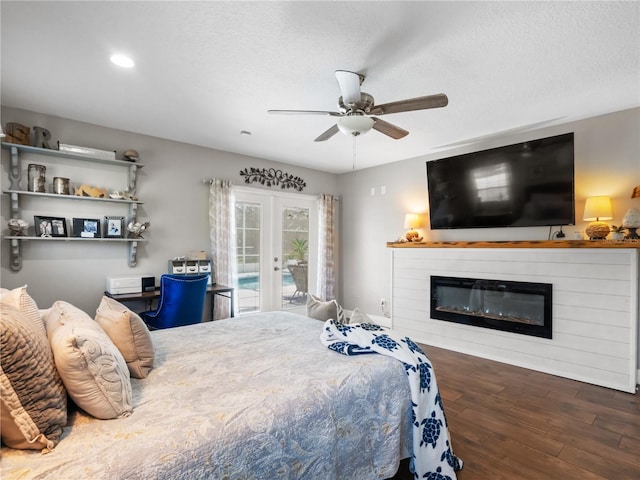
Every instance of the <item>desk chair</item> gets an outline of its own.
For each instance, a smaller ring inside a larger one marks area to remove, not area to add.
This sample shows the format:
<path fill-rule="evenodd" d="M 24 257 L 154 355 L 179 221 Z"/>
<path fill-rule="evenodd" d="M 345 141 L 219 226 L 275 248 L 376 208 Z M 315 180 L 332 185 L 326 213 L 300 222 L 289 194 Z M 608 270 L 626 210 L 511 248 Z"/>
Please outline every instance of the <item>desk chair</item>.
<path fill-rule="evenodd" d="M 163 274 L 160 280 L 160 296 L 157 309 L 140 313 L 141 317 L 151 330 L 169 328 L 198 323 L 202 321 L 208 278 L 208 274 L 200 275 L 177 275 Z"/>

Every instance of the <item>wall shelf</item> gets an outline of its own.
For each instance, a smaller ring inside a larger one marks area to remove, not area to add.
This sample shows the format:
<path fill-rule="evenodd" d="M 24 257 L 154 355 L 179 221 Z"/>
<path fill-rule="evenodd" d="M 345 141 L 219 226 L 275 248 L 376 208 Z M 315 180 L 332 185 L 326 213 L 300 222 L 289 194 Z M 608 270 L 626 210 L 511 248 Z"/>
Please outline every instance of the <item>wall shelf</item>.
<path fill-rule="evenodd" d="M 136 221 L 138 206 L 144 203 L 137 200 L 101 198 L 27 191 L 20 189 L 21 173 L 21 160 L 20 155 L 24 153 L 40 155 L 55 159 L 56 158 L 123 167 L 128 169 L 127 190 L 133 193 L 136 189 L 137 170 L 144 165 L 138 163 L 115 159 L 111 159 L 81 155 L 50 149 L 46 149 L 25 145 L 2 143 L 1 147 L 10 151 L 10 168 L 9 175 L 11 184 L 9 189 L 3 191 L 10 197 L 10 210 L 11 218 L 20 218 L 21 210 L 19 204 L 19 197 L 34 198 L 41 198 L 61 200 L 71 200 L 89 202 L 99 202 L 116 203 L 128 206 L 128 221 Z M 128 244 L 128 263 L 130 267 L 134 267 L 136 262 L 138 242 L 143 242 L 147 240 L 140 238 L 92 238 L 70 237 L 47 237 L 6 235 L 2 237 L 10 242 L 11 270 L 18 271 L 22 268 L 21 241 L 68 241 L 95 242 L 116 242 Z"/>

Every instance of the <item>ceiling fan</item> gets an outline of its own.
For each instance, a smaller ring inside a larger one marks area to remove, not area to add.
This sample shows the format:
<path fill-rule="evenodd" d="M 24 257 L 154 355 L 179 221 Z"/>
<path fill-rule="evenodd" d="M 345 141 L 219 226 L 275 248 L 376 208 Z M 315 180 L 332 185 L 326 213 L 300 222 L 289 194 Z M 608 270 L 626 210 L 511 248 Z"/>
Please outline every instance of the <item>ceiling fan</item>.
<path fill-rule="evenodd" d="M 448 97 L 443 93 L 398 101 L 380 105 L 375 105 L 373 96 L 361 91 L 360 87 L 365 79 L 365 75 L 338 69 L 335 73 L 340 89 L 341 95 L 338 100 L 339 111 L 287 110 L 267 110 L 271 114 L 304 114 L 325 115 L 338 117 L 335 124 L 315 139 L 316 142 L 325 141 L 340 131 L 348 135 L 358 136 L 374 129 L 394 139 L 400 139 L 407 135 L 408 131 L 376 117 L 382 115 L 410 111 L 444 107 L 448 104 Z"/>

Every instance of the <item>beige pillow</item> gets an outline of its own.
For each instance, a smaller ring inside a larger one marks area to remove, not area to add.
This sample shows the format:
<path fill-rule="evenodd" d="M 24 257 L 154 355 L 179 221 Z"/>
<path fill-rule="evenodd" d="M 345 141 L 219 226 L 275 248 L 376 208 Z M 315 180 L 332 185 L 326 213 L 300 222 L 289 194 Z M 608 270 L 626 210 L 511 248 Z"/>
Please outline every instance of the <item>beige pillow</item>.
<path fill-rule="evenodd" d="M 121 353 L 128 366 L 131 376 L 135 378 L 145 378 L 153 366 L 155 353 L 150 333 L 142 319 L 135 313 L 119 302 L 104 295 L 97 310 L 95 319 L 111 339 Z"/>
<path fill-rule="evenodd" d="M 129 416 L 132 411 L 132 393 L 129 370 L 122 355 L 102 328 L 83 311 L 64 301 L 55 302 L 46 318 L 46 326 L 57 369 L 71 399 L 81 408 L 96 418 L 109 419 Z"/>
<path fill-rule="evenodd" d="M 27 318 L 33 322 L 37 329 L 41 334 L 46 336 L 45 328 L 41 318 L 40 312 L 36 303 L 33 299 L 27 292 L 27 285 L 10 290 L 3 289 L 0 293 L 0 302 L 2 306 L 7 305 L 11 305 L 26 314 Z"/>
<path fill-rule="evenodd" d="M 335 320 L 339 323 L 345 323 L 345 316 L 342 307 L 338 304 L 336 300 L 323 301 L 318 297 L 311 294 L 307 294 L 307 316 L 313 318 L 324 321 L 331 319 Z"/>
<path fill-rule="evenodd" d="M 0 313 L 0 395 L 1 435 L 3 443 L 11 448 L 43 450 L 43 454 L 54 448 L 60 438 L 67 420 L 67 394 L 55 366 L 53 356 L 46 336 L 41 334 L 27 316 L 17 308 L 3 304 Z"/>

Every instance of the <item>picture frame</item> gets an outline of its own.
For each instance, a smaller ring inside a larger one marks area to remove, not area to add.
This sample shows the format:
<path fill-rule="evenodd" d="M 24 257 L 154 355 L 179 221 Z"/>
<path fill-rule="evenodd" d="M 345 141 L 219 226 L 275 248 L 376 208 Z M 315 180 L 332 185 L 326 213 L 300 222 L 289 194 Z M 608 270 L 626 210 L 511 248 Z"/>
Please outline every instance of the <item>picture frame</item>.
<path fill-rule="evenodd" d="M 105 216 L 104 223 L 104 238 L 124 238 L 125 226 L 125 217 L 121 216 Z"/>
<path fill-rule="evenodd" d="M 73 237 L 86 238 L 101 238 L 101 225 L 99 219 L 87 218 L 72 218 L 72 233 Z"/>
<path fill-rule="evenodd" d="M 38 237 L 68 237 L 66 219 L 63 217 L 37 216 L 34 216 L 34 234 Z"/>

